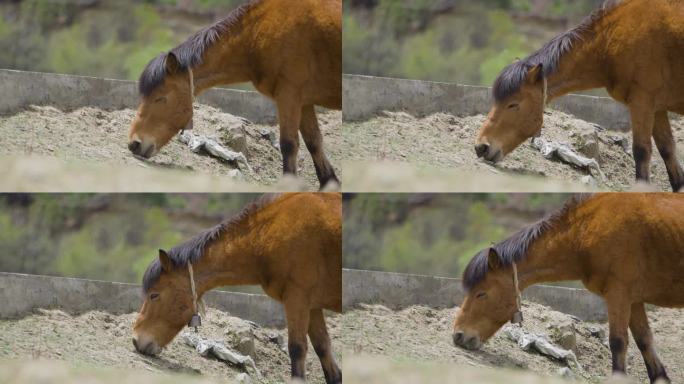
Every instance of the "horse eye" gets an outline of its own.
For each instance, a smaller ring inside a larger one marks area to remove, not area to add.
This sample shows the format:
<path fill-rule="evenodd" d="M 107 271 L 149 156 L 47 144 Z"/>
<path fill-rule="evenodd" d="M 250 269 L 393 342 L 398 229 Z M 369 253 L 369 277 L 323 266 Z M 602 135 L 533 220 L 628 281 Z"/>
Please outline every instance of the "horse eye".
<path fill-rule="evenodd" d="M 155 103 L 166 102 L 166 97 L 161 97 L 154 100 Z"/>
<path fill-rule="evenodd" d="M 511 109 L 517 109 L 519 108 L 519 104 L 518 103 L 515 103 L 511 104 L 506 108 Z"/>
<path fill-rule="evenodd" d="M 481 299 L 486 297 L 487 295 L 487 293 L 485 292 L 481 292 L 476 295 L 476 299 Z"/>
<path fill-rule="evenodd" d="M 159 294 L 157 293 L 152 293 L 150 296 L 150 300 L 155 300 L 159 298 Z"/>

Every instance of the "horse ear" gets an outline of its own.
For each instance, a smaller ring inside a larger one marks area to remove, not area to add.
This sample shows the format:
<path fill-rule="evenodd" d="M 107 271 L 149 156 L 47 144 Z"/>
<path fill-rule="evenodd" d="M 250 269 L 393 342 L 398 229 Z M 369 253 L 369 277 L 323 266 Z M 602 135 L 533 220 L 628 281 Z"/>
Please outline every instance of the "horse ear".
<path fill-rule="evenodd" d="M 539 64 L 529 70 L 526 77 L 526 81 L 530 84 L 534 85 L 535 84 L 543 78 L 543 64 Z"/>
<path fill-rule="evenodd" d="M 495 270 L 499 268 L 501 264 L 500 258 L 498 254 L 494 248 L 489 248 L 488 253 L 488 265 L 490 270 Z"/>
<path fill-rule="evenodd" d="M 176 56 L 173 52 L 169 52 L 166 58 L 165 63 L 167 73 L 170 75 L 176 74 L 179 70 L 180 68 L 180 64 L 177 57 Z"/>
<path fill-rule="evenodd" d="M 172 270 L 172 263 L 166 251 L 162 249 L 159 249 L 159 260 L 162 267 L 162 270 L 167 272 Z"/>

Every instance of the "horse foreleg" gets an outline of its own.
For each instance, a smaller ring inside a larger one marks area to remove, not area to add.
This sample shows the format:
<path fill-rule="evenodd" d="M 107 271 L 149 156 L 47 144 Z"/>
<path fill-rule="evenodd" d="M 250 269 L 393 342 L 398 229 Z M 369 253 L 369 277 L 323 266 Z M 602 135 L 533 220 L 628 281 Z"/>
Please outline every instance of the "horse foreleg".
<path fill-rule="evenodd" d="M 313 104 L 302 108 L 300 131 L 308 150 L 312 157 L 319 182 L 322 190 L 331 180 L 339 184 L 339 182 L 332 166 L 325 155 L 323 145 L 323 138 L 320 131 L 315 111 Z"/>
<path fill-rule="evenodd" d="M 626 373 L 626 355 L 628 344 L 628 328 L 630 319 L 631 305 L 626 299 L 617 294 L 614 296 L 606 296 L 606 303 L 608 312 L 609 328 L 609 344 L 612 356 L 612 369 L 614 373 Z"/>
<path fill-rule="evenodd" d="M 342 383 L 342 373 L 336 363 L 332 354 L 331 344 L 327 329 L 322 309 L 311 309 L 308 334 L 315 351 L 319 358 L 326 379 L 326 383 L 333 384 Z"/>
<path fill-rule="evenodd" d="M 310 311 L 307 296 L 297 290 L 292 290 L 287 293 L 283 302 L 285 309 L 288 331 L 288 350 L 291 361 L 291 375 L 295 378 L 305 379 L 305 365 L 307 350 L 307 334 L 309 326 L 309 317 Z"/>
<path fill-rule="evenodd" d="M 653 132 L 653 136 L 657 147 L 661 156 L 665 163 L 671 185 L 674 192 L 678 192 L 684 185 L 684 172 L 677 158 L 676 151 L 676 145 L 672 133 L 667 111 L 656 112 Z"/>
<path fill-rule="evenodd" d="M 629 327 L 638 347 L 642 354 L 647 370 L 649 378 L 652 384 L 658 379 L 662 379 L 669 383 L 670 379 L 667 375 L 665 368 L 657 356 L 653 342 L 653 337 L 649 325 L 648 320 L 643 303 L 634 303 L 631 308 L 631 313 Z"/>
<path fill-rule="evenodd" d="M 630 110 L 633 139 L 633 156 L 635 161 L 636 171 L 636 177 L 637 181 L 643 181 L 648 182 L 650 178 L 650 164 L 652 152 L 652 136 L 655 117 L 655 113 L 649 108 L 645 107 L 641 104 L 635 103 L 635 105 L 630 105 Z"/>
<path fill-rule="evenodd" d="M 278 101 L 278 110 L 280 133 L 280 148 L 283 159 L 283 174 L 297 174 L 297 158 L 299 147 L 299 128 L 301 120 L 301 106 L 290 100 Z"/>

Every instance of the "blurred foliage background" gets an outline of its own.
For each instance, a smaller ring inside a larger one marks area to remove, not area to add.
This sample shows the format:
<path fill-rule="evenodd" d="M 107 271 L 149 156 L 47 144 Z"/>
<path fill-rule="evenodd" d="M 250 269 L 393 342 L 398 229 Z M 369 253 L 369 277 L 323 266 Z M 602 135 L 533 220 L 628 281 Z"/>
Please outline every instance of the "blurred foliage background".
<path fill-rule="evenodd" d="M 159 248 L 167 249 L 193 237 L 201 231 L 215 225 L 240 211 L 244 206 L 259 196 L 250 194 L 0 194 L 0 271 L 75 277 L 135 283 L 140 283 L 143 274 L 150 262 L 157 258 Z"/>
<path fill-rule="evenodd" d="M 182 42 L 195 32 L 225 16 L 246 0 L 0 0 L 0 68 L 73 74 L 136 80 L 148 62 L 161 52 L 169 50 Z"/>
<path fill-rule="evenodd" d="M 0 194 L 0 271 L 75 277 L 135 283 L 139 283 L 146 268 L 158 255 L 158 248 L 168 249 L 234 215 L 250 202 L 258 198 L 259 194 Z M 344 222 L 343 251 L 345 268 L 364 269 L 454 277 L 459 277 L 464 267 L 479 250 L 501 240 L 562 206 L 570 196 L 566 194 L 344 194 Z"/>
<path fill-rule="evenodd" d="M 501 69 L 516 58 L 529 54 L 555 35 L 573 26 L 600 4 L 602 0 L 344 0 L 344 72 L 349 73 L 489 85 Z M 0 0 L 0 68 L 64 73 L 126 79 L 136 79 L 148 61 L 162 51 L 169 50 L 203 27 L 223 17 L 246 0 Z"/>
<path fill-rule="evenodd" d="M 506 65 L 535 51 L 554 36 L 572 27 L 601 4 L 602 0 L 407 0 L 344 0 L 344 38 L 343 61 L 345 73 L 464 83 L 472 85 L 491 85 L 498 74 Z"/>
<path fill-rule="evenodd" d="M 363 269 L 454 277 L 460 277 L 465 266 L 478 251 L 499 241 L 561 207 L 570 196 L 565 194 L 345 194 L 343 251 L 345 268 Z"/>

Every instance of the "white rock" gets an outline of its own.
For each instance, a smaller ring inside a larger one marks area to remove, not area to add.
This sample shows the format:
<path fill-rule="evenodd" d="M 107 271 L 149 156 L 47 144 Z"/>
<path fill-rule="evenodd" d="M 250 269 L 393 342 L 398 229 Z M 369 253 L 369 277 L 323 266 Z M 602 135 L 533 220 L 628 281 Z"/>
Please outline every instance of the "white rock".
<path fill-rule="evenodd" d="M 250 384 L 252 383 L 251 377 L 246 373 L 241 373 L 237 375 L 236 374 L 235 380 L 237 383 L 241 383 Z"/>

